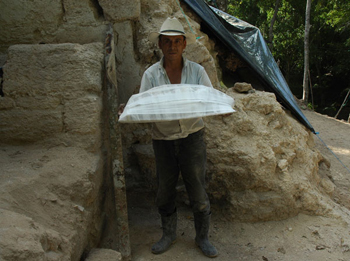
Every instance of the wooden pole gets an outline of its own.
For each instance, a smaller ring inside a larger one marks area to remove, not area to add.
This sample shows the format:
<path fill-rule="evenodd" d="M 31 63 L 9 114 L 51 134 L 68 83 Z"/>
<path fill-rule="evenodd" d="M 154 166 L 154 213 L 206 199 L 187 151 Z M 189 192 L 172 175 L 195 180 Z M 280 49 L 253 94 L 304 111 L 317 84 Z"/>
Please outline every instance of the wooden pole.
<path fill-rule="evenodd" d="M 337 118 L 340 112 L 344 106 L 348 98 L 350 93 L 350 88 L 343 102 L 336 115 L 335 114 L 335 118 Z M 350 119 L 350 114 L 349 117 Z"/>
<path fill-rule="evenodd" d="M 311 80 L 310 69 L 308 72 L 309 80 L 310 88 L 312 103 L 312 110 L 315 111 L 314 106 L 313 92 L 312 88 L 312 84 Z"/>
<path fill-rule="evenodd" d="M 307 105 L 309 93 L 308 83 L 309 59 L 309 38 L 311 25 L 310 24 L 310 16 L 311 4 L 311 0 L 307 0 L 305 19 L 305 26 L 304 45 L 304 69 L 303 88 L 303 95 L 302 99 L 304 104 Z"/>
<path fill-rule="evenodd" d="M 115 212 L 111 216 L 108 221 L 107 230 L 104 241 L 109 248 L 119 251 L 122 255 L 124 260 L 131 260 L 131 254 L 129 232 L 127 202 L 122 147 L 121 132 L 118 120 L 119 98 L 117 84 L 114 37 L 112 24 L 110 24 L 106 33 L 105 48 L 105 88 L 104 93 L 105 97 L 104 101 L 105 111 L 105 134 L 106 160 L 106 175 L 114 190 L 113 193 L 114 198 L 110 199 L 114 204 L 112 212 Z"/>

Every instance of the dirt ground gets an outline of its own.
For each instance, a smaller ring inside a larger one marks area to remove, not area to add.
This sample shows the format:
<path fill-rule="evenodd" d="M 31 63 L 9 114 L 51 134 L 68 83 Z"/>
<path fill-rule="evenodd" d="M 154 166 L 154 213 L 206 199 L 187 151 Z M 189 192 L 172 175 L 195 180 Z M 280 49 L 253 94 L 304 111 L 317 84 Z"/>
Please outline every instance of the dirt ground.
<path fill-rule="evenodd" d="M 246 260 L 251 261 L 255 260 L 270 261 L 276 260 L 301 261 L 324 261 L 328 260 L 337 261 L 345 261 L 350 260 L 350 227 L 347 220 L 341 215 L 333 217 L 310 216 L 302 214 L 286 220 L 255 223 L 234 223 L 228 222 L 216 214 L 214 208 L 212 218 L 210 234 L 210 239 L 219 251 L 219 256 L 214 260 Z M 154 195 L 147 195 L 130 192 L 128 195 L 130 236 L 132 256 L 132 260 L 136 261 L 153 260 L 204 260 L 209 259 L 201 254 L 194 242 L 195 233 L 191 210 L 184 203 L 178 206 L 179 218 L 178 225 L 177 242 L 166 252 L 160 255 L 155 255 L 150 252 L 152 244 L 160 238 L 162 232 L 160 224 L 160 218 L 154 205 Z M 337 186 L 333 196 L 333 200 L 350 210 L 350 124 L 310 111 L 302 111 L 318 133 L 314 137 L 317 147 L 321 152 L 331 163 L 331 177 Z"/>

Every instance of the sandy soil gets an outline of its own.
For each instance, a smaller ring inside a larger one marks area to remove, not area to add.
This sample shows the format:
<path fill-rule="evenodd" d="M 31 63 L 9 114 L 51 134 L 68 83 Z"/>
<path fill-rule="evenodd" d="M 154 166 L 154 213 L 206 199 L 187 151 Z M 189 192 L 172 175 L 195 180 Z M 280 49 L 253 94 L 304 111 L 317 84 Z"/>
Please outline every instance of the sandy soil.
<path fill-rule="evenodd" d="M 321 261 L 325 260 L 340 261 L 350 260 L 350 226 L 344 218 L 312 216 L 301 214 L 288 220 L 254 223 L 231 223 L 216 215 L 214 208 L 210 233 L 210 239 L 219 251 L 219 256 L 214 260 L 255 260 L 270 261 L 274 260 L 303 261 Z M 191 210 L 184 203 L 178 206 L 179 217 L 177 242 L 166 252 L 160 255 L 151 254 L 150 248 L 160 237 L 162 232 L 160 224 L 160 218 L 153 203 L 154 195 L 147 195 L 130 192 L 128 194 L 130 235 L 132 255 L 132 260 L 138 261 L 149 260 L 202 260 L 209 259 L 201 254 L 194 242 L 195 233 Z M 350 185 L 350 124 L 310 111 L 303 111 L 305 115 L 319 134 L 315 135 L 315 142 L 318 148 L 331 163 L 331 177 L 337 186 L 333 197 L 336 202 L 350 209 L 350 195 L 349 191 Z"/>

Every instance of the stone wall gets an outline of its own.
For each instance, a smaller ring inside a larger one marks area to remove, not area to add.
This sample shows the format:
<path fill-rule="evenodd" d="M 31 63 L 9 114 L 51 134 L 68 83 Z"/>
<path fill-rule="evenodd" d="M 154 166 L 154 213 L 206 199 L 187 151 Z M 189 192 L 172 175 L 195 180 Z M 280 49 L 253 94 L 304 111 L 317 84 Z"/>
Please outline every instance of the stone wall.
<path fill-rule="evenodd" d="M 64 240 L 50 240 L 40 233 L 51 235 L 47 230 L 54 222 L 41 223 L 34 215 L 30 215 L 24 210 L 26 205 L 25 199 L 20 205 L 21 212 L 43 230 L 39 233 L 31 234 L 35 231 L 26 230 L 28 237 L 32 237 L 30 245 L 37 250 L 35 255 L 30 251 L 24 255 L 28 249 L 0 243 L 1 249 L 6 249 L 8 261 L 21 253 L 23 260 L 46 258 L 53 253 L 57 254 L 51 260 L 77 260 L 85 257 L 89 250 L 97 245 L 120 250 L 125 259 L 130 255 L 127 227 L 127 218 L 125 192 L 123 181 L 123 162 L 115 153 L 122 149 L 118 144 L 110 145 L 110 140 L 115 141 L 115 118 L 109 110 L 113 107 L 117 107 L 120 101 L 126 101 L 137 87 L 141 77 L 140 65 L 135 60 L 133 39 L 136 33 L 135 25 L 139 19 L 141 10 L 140 0 L 124 1 L 85 0 L 79 1 L 66 0 L 56 1 L 9 1 L 5 0 L 0 3 L 1 14 L 0 21 L 0 65 L 4 71 L 0 102 L 1 133 L 0 143 L 14 150 L 14 154 L 30 150 L 34 158 L 38 157 L 38 162 L 33 163 L 36 171 L 27 184 L 43 183 L 36 195 L 42 202 L 47 188 L 54 186 L 52 203 L 61 197 L 60 205 L 64 214 L 55 209 L 49 214 L 47 219 L 61 218 L 62 225 L 53 231 Z M 102 86 L 107 86 L 104 65 L 104 45 L 107 31 L 110 26 L 114 29 L 117 72 L 118 86 L 111 86 L 120 89 L 119 96 L 109 96 L 112 92 L 102 91 Z M 16 175 L 10 174 L 12 167 L 6 162 L 10 157 L 5 150 L 2 156 L 3 175 L 17 179 Z M 32 162 L 15 157 L 18 161 L 15 169 L 32 168 Z M 3 205 L 5 198 L 1 197 L 1 208 L 11 211 L 10 215 L 19 212 L 10 206 Z M 42 148 L 51 148 L 50 156 L 36 152 Z M 41 242 L 48 241 L 53 245 L 52 249 Z M 74 171 L 68 167 L 85 166 Z M 17 201 L 22 196 L 18 192 L 14 197 Z M 81 191 L 85 186 L 91 186 L 91 190 Z M 52 164 L 55 152 L 59 158 Z M 74 214 L 80 215 L 85 214 L 81 221 Z M 45 211 L 33 203 L 33 208 Z M 9 187 L 2 187 L 5 195 Z M 75 202 L 75 198 L 82 198 L 81 202 Z M 51 179 L 41 179 L 48 174 Z M 62 179 L 67 183 L 59 186 Z M 114 131 L 105 130 L 110 126 Z M 30 184 L 26 190 L 30 194 Z M 20 176 L 20 180 L 28 178 Z M 125 234 L 118 233 L 118 229 Z"/>
<path fill-rule="evenodd" d="M 181 5 L 187 14 L 185 18 L 176 0 L 166 1 L 157 1 L 135 0 L 129 1 L 83 0 L 79 1 L 69 0 L 54 1 L 48 0 L 44 1 L 38 0 L 29 1 L 21 0 L 14 2 L 9 0 L 5 0 L 0 2 L 0 8 L 3 14 L 0 18 L 0 25 L 2 29 L 0 33 L 0 68 L 4 65 L 6 61 L 8 47 L 15 44 L 28 44 L 77 43 L 82 44 L 105 41 L 105 34 L 110 23 L 113 27 L 115 34 L 115 43 L 119 96 L 120 102 L 126 102 L 133 93 L 138 90 L 141 78 L 145 69 L 160 58 L 161 54 L 158 48 L 147 40 L 147 35 L 152 31 L 158 31 L 161 24 L 169 16 L 175 16 L 181 21 L 187 31 L 194 31 L 201 40 L 186 49 L 186 56 L 190 59 L 199 63 L 205 67 L 214 85 L 219 87 L 219 82 L 217 74 L 214 44 L 207 36 L 200 31 L 199 19 L 188 11 L 186 5 Z"/>
<path fill-rule="evenodd" d="M 93 43 L 84 45 L 67 43 L 63 44 L 14 45 L 9 48 L 7 62 L 4 68 L 4 82 L 3 87 L 4 97 L 0 97 L 0 141 L 2 149 L 0 159 L 1 170 L 0 217 L 1 230 L 0 235 L 0 259 L 9 260 L 79 260 L 83 253 L 94 247 L 100 242 L 106 220 L 103 214 L 106 194 L 102 189 L 106 184 L 104 169 L 104 158 L 102 152 L 102 99 L 103 47 L 102 43 Z M 23 242 L 18 243 L 18 237 L 23 237 Z"/>
<path fill-rule="evenodd" d="M 66 43 L 68 44 L 22 45 L 14 45 L 9 48 L 7 62 L 4 68 L 4 78 L 3 89 L 4 95 L 0 102 L 1 114 L 0 133 L 2 142 L 9 144 L 18 144 L 38 142 L 44 142 L 49 146 L 62 145 L 80 147 L 94 152 L 101 146 L 101 120 L 102 100 L 101 96 L 102 88 L 103 43 L 82 45 Z"/>

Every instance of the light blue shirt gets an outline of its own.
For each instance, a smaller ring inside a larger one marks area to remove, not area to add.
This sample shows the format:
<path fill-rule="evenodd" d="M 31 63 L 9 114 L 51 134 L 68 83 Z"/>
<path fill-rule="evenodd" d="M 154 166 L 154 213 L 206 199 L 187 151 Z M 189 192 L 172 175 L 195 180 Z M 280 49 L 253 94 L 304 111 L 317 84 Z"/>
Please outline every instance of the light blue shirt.
<path fill-rule="evenodd" d="M 190 134 L 198 131 L 204 127 L 204 124 L 202 118 L 196 118 L 192 119 L 187 119 L 153 123 L 153 139 L 162 140 L 172 140 L 186 137 Z M 183 58 L 184 62 L 181 77 L 181 84 L 197 84 L 212 87 L 211 82 L 203 66 Z M 163 57 L 161 60 L 150 67 L 144 72 L 141 82 L 140 92 L 146 91 L 154 87 L 171 83 L 163 66 Z"/>

